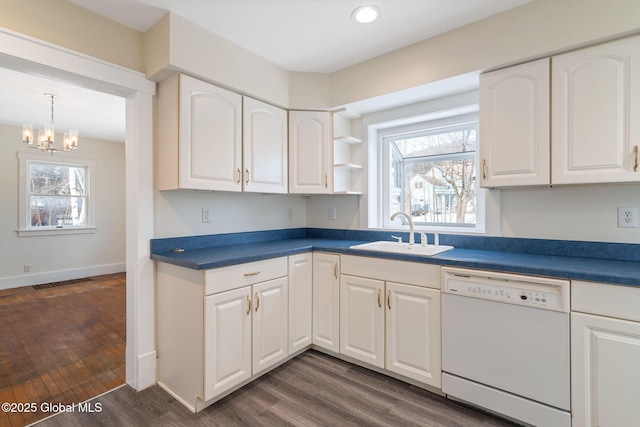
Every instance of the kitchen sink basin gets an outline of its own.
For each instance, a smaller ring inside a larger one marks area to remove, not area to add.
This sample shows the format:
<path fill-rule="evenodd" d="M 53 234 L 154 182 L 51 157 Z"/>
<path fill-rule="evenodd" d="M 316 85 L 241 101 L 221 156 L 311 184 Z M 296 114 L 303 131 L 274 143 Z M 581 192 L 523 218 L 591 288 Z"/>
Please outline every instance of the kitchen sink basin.
<path fill-rule="evenodd" d="M 453 249 L 453 246 L 441 245 L 424 245 L 417 244 L 411 245 L 408 243 L 400 243 L 389 241 L 378 241 L 351 246 L 350 249 L 354 249 L 372 251 L 393 253 L 424 256 L 431 256 Z"/>

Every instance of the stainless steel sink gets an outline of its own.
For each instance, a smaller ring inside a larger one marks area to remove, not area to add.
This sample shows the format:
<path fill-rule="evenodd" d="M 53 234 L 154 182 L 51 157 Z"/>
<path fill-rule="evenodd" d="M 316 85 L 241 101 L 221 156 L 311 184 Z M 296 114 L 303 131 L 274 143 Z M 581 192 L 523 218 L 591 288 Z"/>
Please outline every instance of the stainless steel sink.
<path fill-rule="evenodd" d="M 377 241 L 368 243 L 350 246 L 350 249 L 395 253 L 411 255 L 431 256 L 453 249 L 453 246 L 441 245 L 424 245 L 417 244 L 411 245 L 408 243 L 400 243 L 388 241 Z"/>

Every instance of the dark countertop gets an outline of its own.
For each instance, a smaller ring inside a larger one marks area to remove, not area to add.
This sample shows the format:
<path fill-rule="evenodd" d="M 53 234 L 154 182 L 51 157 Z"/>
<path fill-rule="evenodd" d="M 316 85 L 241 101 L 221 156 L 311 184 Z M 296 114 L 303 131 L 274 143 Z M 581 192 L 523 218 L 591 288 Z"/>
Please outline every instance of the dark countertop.
<path fill-rule="evenodd" d="M 640 262 L 566 256 L 503 252 L 487 250 L 458 248 L 430 257 L 349 249 L 350 246 L 367 242 L 363 241 L 314 238 L 295 238 L 291 239 L 222 245 L 211 247 L 188 249 L 183 252 L 174 252 L 152 253 L 151 259 L 192 269 L 203 270 L 313 251 L 318 251 L 434 264 L 491 270 L 550 277 L 602 282 L 625 285 L 640 286 Z"/>

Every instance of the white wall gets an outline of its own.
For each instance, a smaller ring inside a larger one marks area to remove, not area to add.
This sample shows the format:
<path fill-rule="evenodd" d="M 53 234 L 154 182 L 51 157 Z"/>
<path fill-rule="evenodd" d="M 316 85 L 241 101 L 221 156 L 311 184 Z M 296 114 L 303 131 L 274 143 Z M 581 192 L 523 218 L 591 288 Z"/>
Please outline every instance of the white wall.
<path fill-rule="evenodd" d="M 234 193 L 181 190 L 156 192 L 155 201 L 155 238 L 159 238 L 202 235 L 280 229 L 297 228 L 305 226 L 306 197 L 290 195 L 277 195 L 246 193 Z M 202 223 L 202 210 L 205 206 L 211 209 L 211 223 Z"/>
<path fill-rule="evenodd" d="M 69 156 L 96 160 L 95 183 L 96 233 L 58 236 L 18 237 L 16 231 L 18 227 L 18 151 L 36 152 L 21 143 L 21 128 L 0 125 L 0 173 L 2 177 L 0 188 L 0 198 L 2 205 L 0 212 L 0 289 L 89 276 L 125 270 L 125 171 L 125 144 L 80 137 L 80 148 L 72 153 L 60 153 L 55 156 Z M 31 273 L 24 273 L 24 264 L 31 264 Z"/>
<path fill-rule="evenodd" d="M 640 184 L 626 184 L 556 188 L 510 189 L 501 191 L 501 218 L 502 236 L 507 237 L 629 243 L 640 244 L 640 228 L 617 228 L 617 207 L 636 207 L 640 213 Z M 358 221 L 359 211 L 356 199 L 360 196 L 327 196 L 310 198 L 307 204 L 307 227 L 350 229 L 366 229 L 366 226 L 360 226 Z M 337 207 L 337 220 L 328 220 L 328 211 L 330 207 Z"/>

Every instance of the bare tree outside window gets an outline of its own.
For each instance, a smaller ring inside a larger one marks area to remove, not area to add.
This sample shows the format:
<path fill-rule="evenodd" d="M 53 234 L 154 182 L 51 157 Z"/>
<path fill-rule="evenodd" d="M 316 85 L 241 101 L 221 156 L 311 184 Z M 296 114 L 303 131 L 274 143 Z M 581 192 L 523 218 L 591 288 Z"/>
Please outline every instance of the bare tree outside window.
<path fill-rule="evenodd" d="M 85 167 L 46 163 L 31 162 L 29 166 L 29 190 L 30 221 L 32 227 L 53 227 L 87 225 L 87 201 L 86 180 L 87 172 Z"/>
<path fill-rule="evenodd" d="M 416 224 L 474 226 L 476 221 L 476 199 L 477 191 L 476 168 L 477 122 L 473 122 L 432 129 L 427 129 L 390 138 L 392 146 L 391 151 L 394 165 L 396 170 L 394 180 L 391 184 L 392 206 L 394 201 L 403 212 L 411 212 Z"/>

